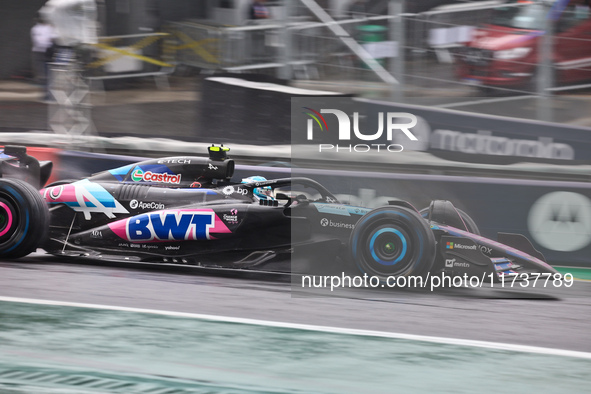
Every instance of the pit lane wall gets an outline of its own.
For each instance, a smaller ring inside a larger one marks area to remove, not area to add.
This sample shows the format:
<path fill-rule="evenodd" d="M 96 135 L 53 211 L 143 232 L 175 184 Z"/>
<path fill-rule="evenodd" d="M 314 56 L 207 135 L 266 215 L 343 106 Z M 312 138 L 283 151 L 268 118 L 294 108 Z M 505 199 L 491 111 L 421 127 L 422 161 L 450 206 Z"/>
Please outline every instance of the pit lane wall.
<path fill-rule="evenodd" d="M 361 172 L 336 170 L 296 169 L 260 166 L 237 165 L 233 180 L 238 181 L 250 175 L 261 175 L 270 179 L 295 175 L 313 178 L 333 192 L 341 202 L 372 208 L 387 204 L 389 200 L 399 199 L 409 201 L 418 209 L 427 207 L 432 199 L 450 200 L 459 208 L 467 212 L 476 222 L 485 237 L 496 239 L 497 232 L 511 232 L 526 235 L 546 257 L 549 263 L 557 265 L 575 265 L 591 268 L 591 183 L 581 182 L 551 181 L 417 174 L 397 174 L 381 172 Z M 62 151 L 59 155 L 60 164 L 56 171 L 56 177 L 63 179 L 75 179 L 111 168 L 139 161 L 142 157 L 109 155 L 93 153 Z"/>

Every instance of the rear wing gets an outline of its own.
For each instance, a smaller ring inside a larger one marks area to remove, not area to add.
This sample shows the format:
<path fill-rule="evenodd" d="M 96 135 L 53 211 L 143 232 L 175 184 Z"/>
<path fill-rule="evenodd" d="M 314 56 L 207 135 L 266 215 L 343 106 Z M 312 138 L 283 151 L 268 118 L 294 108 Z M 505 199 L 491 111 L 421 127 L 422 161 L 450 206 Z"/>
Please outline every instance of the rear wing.
<path fill-rule="evenodd" d="M 39 161 L 34 157 L 27 154 L 27 148 L 24 146 L 6 145 L 0 153 L 0 177 L 7 178 L 13 178 L 22 180 L 32 185 L 38 189 L 45 185 L 51 175 L 53 164 L 51 161 Z"/>

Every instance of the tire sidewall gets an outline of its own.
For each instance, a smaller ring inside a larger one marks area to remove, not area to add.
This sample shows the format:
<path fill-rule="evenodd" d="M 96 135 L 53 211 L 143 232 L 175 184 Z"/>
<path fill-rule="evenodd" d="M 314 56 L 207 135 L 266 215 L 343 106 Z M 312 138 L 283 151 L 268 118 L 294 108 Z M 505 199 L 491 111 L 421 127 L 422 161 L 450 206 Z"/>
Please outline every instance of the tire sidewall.
<path fill-rule="evenodd" d="M 2 227 L 0 234 L 3 232 L 6 234 L 0 235 L 0 257 L 9 258 L 17 258 L 28 254 L 35 250 L 45 239 L 47 235 L 49 217 L 46 204 L 36 189 L 23 181 L 10 179 L 0 179 L 0 213 L 12 217 L 8 224 L 8 228 Z M 7 215 L 8 210 L 10 211 L 10 215 Z"/>
<path fill-rule="evenodd" d="M 358 221 L 351 235 L 349 245 L 349 252 L 352 264 L 363 274 L 380 277 L 381 282 L 392 276 L 424 275 L 431 269 L 435 256 L 435 241 L 433 233 L 424 219 L 416 212 L 408 208 L 399 206 L 395 207 L 384 207 L 371 211 Z M 389 243 L 393 243 L 395 252 L 389 254 L 381 249 Z"/>
<path fill-rule="evenodd" d="M 14 186 L 3 182 L 0 185 L 0 202 L 5 203 L 11 211 L 12 217 L 10 227 L 4 237 L 0 237 L 0 254 L 4 255 L 8 255 L 21 245 L 30 226 L 30 209 L 21 191 L 16 190 Z"/>

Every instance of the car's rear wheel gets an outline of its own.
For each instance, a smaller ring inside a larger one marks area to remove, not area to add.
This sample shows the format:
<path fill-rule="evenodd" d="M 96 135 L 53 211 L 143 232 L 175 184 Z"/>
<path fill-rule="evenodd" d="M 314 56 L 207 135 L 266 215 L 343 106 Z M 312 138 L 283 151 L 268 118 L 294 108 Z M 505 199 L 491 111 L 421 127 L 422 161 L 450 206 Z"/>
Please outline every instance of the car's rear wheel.
<path fill-rule="evenodd" d="M 409 208 L 401 206 L 388 206 L 373 210 L 360 219 L 356 225 L 350 237 L 349 250 L 352 261 L 361 272 L 369 275 L 378 277 L 383 282 L 390 276 L 425 275 L 432 267 L 436 252 L 436 247 L 434 235 L 426 221 L 415 211 Z"/>
<path fill-rule="evenodd" d="M 49 215 L 46 203 L 34 187 L 20 180 L 8 179 L 0 179 L 0 258 L 17 258 L 25 256 L 34 251 L 46 239 L 49 226 Z"/>

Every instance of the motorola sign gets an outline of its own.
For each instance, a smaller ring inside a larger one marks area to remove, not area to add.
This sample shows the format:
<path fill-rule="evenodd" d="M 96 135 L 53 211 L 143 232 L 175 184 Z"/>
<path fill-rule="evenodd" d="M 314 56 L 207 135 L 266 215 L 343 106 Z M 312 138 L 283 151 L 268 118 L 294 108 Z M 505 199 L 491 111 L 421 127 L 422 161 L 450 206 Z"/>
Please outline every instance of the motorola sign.
<path fill-rule="evenodd" d="M 572 160 L 588 161 L 591 156 L 591 140 L 587 138 L 589 130 L 582 127 L 506 118 L 430 107 L 366 100 L 361 101 L 367 105 L 366 112 L 371 115 L 381 112 L 412 113 L 417 119 L 416 126 L 411 129 L 418 140 L 407 141 L 401 133 L 394 133 L 393 143 L 405 142 L 404 146 L 405 150 L 414 150 L 445 154 L 447 158 L 460 161 L 469 160 L 473 162 L 488 161 L 493 156 L 497 162 L 511 162 L 518 158 L 529 158 L 565 164 Z"/>
<path fill-rule="evenodd" d="M 412 141 L 404 145 L 407 150 L 427 151 L 432 150 L 446 151 L 482 155 L 527 157 L 552 159 L 571 160 L 575 159 L 575 149 L 569 144 L 555 142 L 553 138 L 541 137 L 535 139 L 510 138 L 498 136 L 487 130 L 477 130 L 473 132 L 466 132 L 454 130 L 450 128 L 432 128 L 428 121 L 424 117 L 416 116 L 416 126 L 411 130 L 419 138 L 420 142 Z M 401 139 L 399 135 L 395 135 L 393 141 L 399 143 Z"/>
<path fill-rule="evenodd" d="M 545 248 L 556 251 L 567 252 L 577 251 L 586 247 L 591 243 L 591 201 L 584 195 L 572 192 L 558 191 L 546 194 L 537 200 L 530 209 L 528 217 L 528 228 L 534 240 Z"/>

